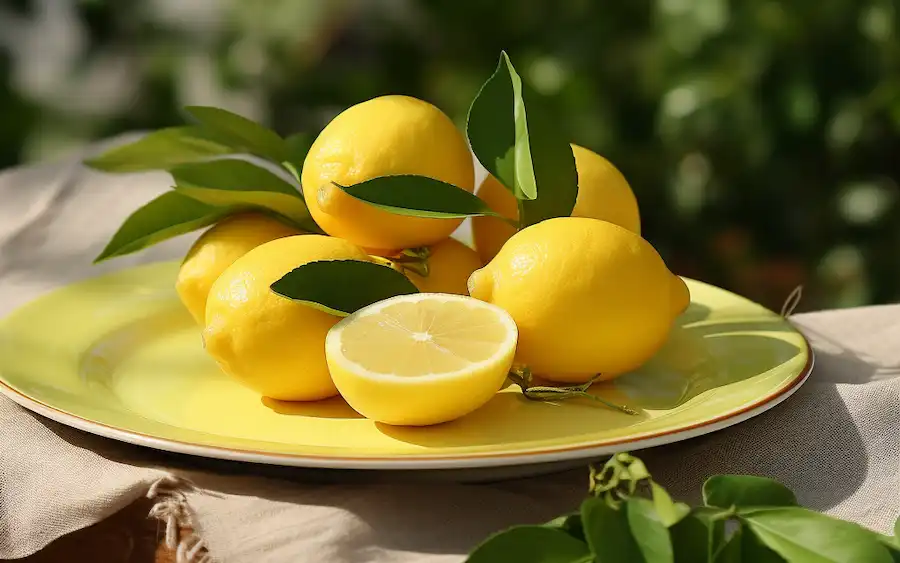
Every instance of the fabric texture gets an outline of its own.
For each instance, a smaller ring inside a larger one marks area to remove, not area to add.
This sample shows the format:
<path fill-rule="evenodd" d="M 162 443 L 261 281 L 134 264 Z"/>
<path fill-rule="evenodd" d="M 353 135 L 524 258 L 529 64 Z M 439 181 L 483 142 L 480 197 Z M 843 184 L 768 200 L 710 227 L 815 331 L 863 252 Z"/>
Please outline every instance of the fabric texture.
<path fill-rule="evenodd" d="M 211 461 L 157 452 L 89 435 L 49 421 L 0 397 L 0 559 L 22 557 L 41 549 L 54 539 L 105 518 L 147 493 L 160 499 L 155 515 L 165 521 L 190 520 L 214 560 L 239 563 L 298 562 L 450 563 L 462 561 L 469 550 L 490 533 L 516 523 L 543 521 L 576 506 L 587 490 L 584 466 L 551 475 L 475 484 L 424 481 L 416 474 L 334 472 Z M 795 489 L 802 504 L 888 532 L 900 508 L 900 345 L 900 305 L 796 315 L 793 319 L 809 337 L 816 352 L 816 367 L 808 382 L 787 402 L 745 423 L 700 438 L 640 452 L 657 479 L 677 497 L 697 502 L 702 481 L 713 473 L 750 473 L 773 476 Z M 90 262 L 129 212 L 169 187 L 165 174 L 101 175 L 77 166 L 77 154 L 68 161 L 6 171 L 0 177 L 0 315 L 60 285 L 141 262 L 178 257 L 193 237 L 167 242 L 142 253 L 95 267 Z M 181 544 L 184 562 L 202 558 L 199 540 Z"/>

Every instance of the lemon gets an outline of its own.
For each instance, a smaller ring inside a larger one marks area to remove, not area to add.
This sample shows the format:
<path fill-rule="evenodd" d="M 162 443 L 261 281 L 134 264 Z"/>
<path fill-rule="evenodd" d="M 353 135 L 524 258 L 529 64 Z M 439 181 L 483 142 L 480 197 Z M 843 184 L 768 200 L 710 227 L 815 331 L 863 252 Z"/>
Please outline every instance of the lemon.
<path fill-rule="evenodd" d="M 324 350 L 325 335 L 340 318 L 275 294 L 269 286 L 297 266 L 316 260 L 353 260 L 368 261 L 368 257 L 361 249 L 342 239 L 311 234 L 277 239 L 257 247 L 235 261 L 214 283 L 207 302 L 206 325 L 203 333 L 206 350 L 226 373 L 264 396 L 284 400 L 315 400 L 327 398 L 337 393 L 328 371 Z"/>
<path fill-rule="evenodd" d="M 333 185 L 350 186 L 379 176 L 394 175 L 421 175 L 449 183 L 471 192 L 474 188 L 473 160 L 466 141 L 450 119 L 435 106 L 413 97 L 392 95 L 375 98 L 351 107 L 334 118 L 319 135 L 310 149 L 304 163 L 301 178 L 305 199 L 313 218 L 328 234 L 346 239 L 366 249 L 395 250 L 432 245 L 448 237 L 462 220 L 408 217 L 390 213 L 355 199 Z"/>
<path fill-rule="evenodd" d="M 604 220 L 621 226 L 637 234 L 641 232 L 639 211 L 636 198 L 624 176 L 605 158 L 583 147 L 572 144 L 578 177 L 578 195 L 572 217 L 585 217 Z M 475 247 L 484 263 L 488 262 L 497 254 L 502 246 L 516 231 L 512 226 L 495 217 L 475 217 L 472 224 Z M 497 179 L 489 175 L 478 189 L 477 195 L 496 212 L 510 219 L 518 220 L 518 208 L 516 199 Z"/>
<path fill-rule="evenodd" d="M 335 325 L 326 337 L 325 352 L 333 379 L 344 399 L 356 410 L 367 418 L 387 424 L 420 426 L 441 423 L 466 415 L 489 401 L 503 385 L 514 358 L 517 335 L 516 325 L 508 313 L 497 307 L 468 297 L 424 293 L 395 297 L 363 308 Z"/>
<path fill-rule="evenodd" d="M 428 259 L 429 275 L 424 277 L 408 270 L 404 272 L 422 293 L 445 293 L 463 295 L 468 295 L 467 281 L 472 272 L 482 267 L 482 263 L 475 251 L 456 239 L 448 239 L 431 247 Z"/>
<path fill-rule="evenodd" d="M 527 365 L 537 374 L 554 381 L 583 382 L 598 374 L 611 378 L 634 369 L 646 362 L 665 342 L 673 321 L 685 304 L 686 287 L 681 279 L 671 273 L 653 247 L 637 234 L 612 223 L 588 218 L 558 218 L 544 221 L 516 233 L 488 265 L 474 273 L 468 281 L 471 296 L 499 306 L 510 313 L 519 328 L 518 361 Z"/>
<path fill-rule="evenodd" d="M 182 302 L 197 322 L 203 325 L 207 298 L 211 287 L 220 274 L 236 260 L 257 246 L 275 239 L 300 234 L 298 230 L 265 215 L 256 213 L 246 213 L 227 218 L 211 228 L 198 238 L 185 257 L 178 274 L 176 282 L 176 290 Z"/>

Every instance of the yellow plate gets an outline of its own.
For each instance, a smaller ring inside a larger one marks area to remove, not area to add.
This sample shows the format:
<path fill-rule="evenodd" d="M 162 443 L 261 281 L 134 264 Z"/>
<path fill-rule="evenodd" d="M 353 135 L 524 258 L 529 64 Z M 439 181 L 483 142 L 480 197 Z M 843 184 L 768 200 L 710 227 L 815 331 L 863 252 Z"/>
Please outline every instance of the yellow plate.
<path fill-rule="evenodd" d="M 122 271 L 63 288 L 22 308 L 0 323 L 0 390 L 19 404 L 57 421 L 99 435 L 164 450 L 218 458 L 297 466 L 357 469 L 454 469 L 556 462 L 669 443 L 704 434 L 743 421 L 781 402 L 799 387 L 811 371 L 812 355 L 805 338 L 779 315 L 729 292 L 689 280 L 693 302 L 659 355 L 640 370 L 592 389 L 596 394 L 639 410 L 639 416 L 629 416 L 587 402 L 535 403 L 524 399 L 514 386 L 506 388 L 487 405 L 465 418 L 436 427 L 404 428 L 384 426 L 361 418 L 340 399 L 308 404 L 280 402 L 262 398 L 226 377 L 203 351 L 199 332 L 177 299 L 173 286 L 177 263 L 158 263 Z"/>

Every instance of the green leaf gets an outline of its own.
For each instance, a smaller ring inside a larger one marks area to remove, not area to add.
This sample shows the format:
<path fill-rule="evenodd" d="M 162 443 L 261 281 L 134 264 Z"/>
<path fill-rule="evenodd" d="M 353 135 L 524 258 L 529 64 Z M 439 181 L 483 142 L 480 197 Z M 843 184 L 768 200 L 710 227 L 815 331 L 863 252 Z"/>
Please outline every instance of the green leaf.
<path fill-rule="evenodd" d="M 173 191 L 169 191 L 151 201 L 131 214 L 120 227 L 100 255 L 95 259 L 95 263 L 114 257 L 135 252 L 165 240 L 208 226 L 236 210 L 235 208 L 222 208 L 208 205 Z"/>
<path fill-rule="evenodd" d="M 239 205 L 247 207 L 261 207 L 272 211 L 296 223 L 307 230 L 315 229 L 314 225 L 302 196 L 296 188 L 270 171 L 244 160 L 232 159 L 223 159 L 207 162 L 182 165 L 174 168 L 170 171 L 175 182 L 175 190 L 205 203 L 218 206 L 228 206 Z"/>
<path fill-rule="evenodd" d="M 271 289 L 282 296 L 298 301 L 328 313 L 340 316 L 346 316 L 368 305 L 394 296 L 417 293 L 419 289 L 405 276 L 392 268 L 373 263 L 354 260 L 313 261 L 299 266 L 271 285 Z"/>
<path fill-rule="evenodd" d="M 577 175 L 572 151 L 567 139 L 557 128 L 557 124 L 545 111 L 539 97 L 522 82 L 505 52 L 503 52 L 495 72 L 481 88 L 470 108 L 467 121 L 467 135 L 473 151 L 481 164 L 520 200 L 520 223 L 524 227 L 548 218 L 570 216 L 577 197 Z"/>
<path fill-rule="evenodd" d="M 559 529 L 565 532 L 572 537 L 585 542 L 585 537 L 582 522 L 582 518 L 580 513 L 571 513 L 555 518 L 543 526 Z"/>
<path fill-rule="evenodd" d="M 678 502 L 674 502 L 666 490 L 656 482 L 651 480 L 650 482 L 654 507 L 661 520 L 666 527 L 671 527 L 690 513 L 690 507 L 684 503 Z"/>
<path fill-rule="evenodd" d="M 894 528 L 894 534 L 895 544 L 896 542 L 899 546 L 900 544 L 900 518 L 899 518 L 895 521 Z"/>
<path fill-rule="evenodd" d="M 776 507 L 772 508 L 749 508 L 738 511 L 740 517 L 762 543 L 789 562 L 816 563 L 892 563 L 892 558 L 889 552 L 870 531 L 853 523 L 834 519 L 822 514 L 799 507 Z"/>
<path fill-rule="evenodd" d="M 643 498 L 632 497 L 627 500 L 625 506 L 629 527 L 637 543 L 646 563 L 674 563 L 674 556 L 672 542 L 668 530 L 656 512 L 652 502 Z"/>
<path fill-rule="evenodd" d="M 898 544 L 897 537 L 885 535 L 874 531 L 869 530 L 872 535 L 887 549 L 895 563 L 900 563 L 900 544 Z"/>
<path fill-rule="evenodd" d="M 266 158 L 278 163 L 289 159 L 289 151 L 287 143 L 275 132 L 251 120 L 244 117 L 220 108 L 204 106 L 189 106 L 184 109 L 198 121 L 205 131 L 215 140 L 232 148 L 236 152 L 244 152 Z"/>
<path fill-rule="evenodd" d="M 708 479 L 703 485 L 703 496 L 705 505 L 726 508 L 733 506 L 740 507 L 765 506 L 797 506 L 797 501 L 793 492 L 782 484 L 772 479 L 764 477 L 744 475 L 717 475 Z"/>
<path fill-rule="evenodd" d="M 633 563 L 642 561 L 642 554 L 629 528 L 628 520 L 624 509 L 618 511 L 599 498 L 587 498 L 581 506 L 581 520 L 583 527 L 584 535 L 597 563 Z"/>
<path fill-rule="evenodd" d="M 748 563 L 785 563 L 785 559 L 764 545 L 753 532 L 750 528 L 745 526 L 743 530 L 741 541 L 741 552 L 742 560 Z"/>
<path fill-rule="evenodd" d="M 573 538 L 560 530 L 541 526 L 517 526 L 490 537 L 471 552 L 465 563 L 591 563 L 593 558 L 586 543 Z"/>
<path fill-rule="evenodd" d="M 741 529 L 737 529 L 715 554 L 714 559 L 714 563 L 741 563 L 742 559 L 742 536 L 743 534 Z M 757 563 L 756 560 L 747 560 L 753 563 Z"/>
<path fill-rule="evenodd" d="M 713 556 L 720 548 L 724 541 L 724 519 L 720 518 L 721 511 L 713 511 L 702 507 L 697 509 L 669 529 L 672 542 L 675 561 L 682 562 L 711 563 Z"/>
<path fill-rule="evenodd" d="M 516 105 L 515 92 L 507 63 L 508 59 L 506 53 L 502 52 L 497 67 L 492 75 L 483 85 L 470 106 L 467 118 L 466 132 L 473 152 L 484 167 L 512 192 L 519 199 L 528 199 L 528 195 L 516 180 L 515 150 L 516 136 L 515 109 Z M 530 197 L 536 197 L 536 190 Z"/>
<path fill-rule="evenodd" d="M 164 169 L 183 163 L 200 161 L 231 152 L 229 148 L 208 138 L 199 128 L 190 126 L 161 129 L 150 133 L 131 143 L 113 148 L 100 155 L 85 161 L 86 165 L 102 171 L 120 173 Z"/>
<path fill-rule="evenodd" d="M 484 201 L 470 192 L 447 183 L 423 176 L 407 175 L 395 175 L 374 178 L 351 186 L 334 185 L 343 190 L 352 197 L 389 212 L 402 215 L 431 218 L 457 218 L 486 215 L 499 216 L 490 209 Z"/>

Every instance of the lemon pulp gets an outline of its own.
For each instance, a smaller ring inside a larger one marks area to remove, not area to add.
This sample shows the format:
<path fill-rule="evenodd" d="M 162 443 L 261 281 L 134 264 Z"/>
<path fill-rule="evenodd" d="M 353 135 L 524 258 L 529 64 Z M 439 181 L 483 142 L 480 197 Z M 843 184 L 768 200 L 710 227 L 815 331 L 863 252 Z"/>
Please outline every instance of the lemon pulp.
<path fill-rule="evenodd" d="M 326 337 L 326 356 L 332 377 L 341 394 L 353 408 L 368 418 L 388 424 L 423 425 L 445 422 L 465 415 L 487 402 L 502 386 L 513 360 L 518 331 L 509 314 L 495 306 L 467 297 L 443 294 L 415 294 L 389 299 L 363 309 L 336 324 Z"/>

